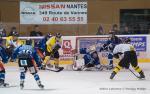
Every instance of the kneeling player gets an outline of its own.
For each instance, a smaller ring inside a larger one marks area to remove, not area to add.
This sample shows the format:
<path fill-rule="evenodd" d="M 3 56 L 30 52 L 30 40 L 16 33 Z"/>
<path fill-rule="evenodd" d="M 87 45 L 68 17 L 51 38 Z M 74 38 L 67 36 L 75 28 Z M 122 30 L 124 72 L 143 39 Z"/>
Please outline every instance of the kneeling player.
<path fill-rule="evenodd" d="M 80 49 L 80 53 L 83 54 L 85 54 L 83 57 L 84 60 L 82 61 L 85 63 L 79 65 L 85 66 L 83 68 L 83 70 L 91 70 L 92 67 L 93 69 L 93 67 L 98 70 L 102 70 L 103 69 L 101 63 L 100 65 L 100 61 L 98 55 L 98 54 L 94 46 L 92 47 L 91 45 L 90 49 L 86 50 L 88 49 L 84 48 Z M 78 66 L 79 68 L 78 64 L 76 64 Z M 80 62 L 76 62 L 78 63 Z"/>
<path fill-rule="evenodd" d="M 145 78 L 145 76 L 142 70 L 138 65 L 137 57 L 135 49 L 131 44 L 120 44 L 118 45 L 114 48 L 113 53 L 115 58 L 120 59 L 120 61 L 117 66 L 116 66 L 111 74 L 110 79 L 113 79 L 116 74 L 123 68 L 124 68 L 128 69 L 130 65 L 131 64 L 135 71 L 139 73 L 140 75 L 139 79 L 140 77 L 141 79 Z"/>
<path fill-rule="evenodd" d="M 38 58 L 36 51 L 34 50 L 32 46 L 31 47 L 32 42 L 31 40 L 27 40 L 26 43 L 26 45 L 22 45 L 18 47 L 15 49 L 13 54 L 12 59 L 16 59 L 17 55 L 18 57 L 18 63 L 20 70 L 20 88 L 23 89 L 24 87 L 25 74 L 26 74 L 28 68 L 30 72 L 34 77 L 34 78 L 36 81 L 39 87 L 39 88 L 43 89 L 44 87 L 44 85 L 42 85 L 38 74 L 37 73 L 36 65 L 34 61 L 35 60 L 37 64 L 39 62 L 37 58 Z"/>

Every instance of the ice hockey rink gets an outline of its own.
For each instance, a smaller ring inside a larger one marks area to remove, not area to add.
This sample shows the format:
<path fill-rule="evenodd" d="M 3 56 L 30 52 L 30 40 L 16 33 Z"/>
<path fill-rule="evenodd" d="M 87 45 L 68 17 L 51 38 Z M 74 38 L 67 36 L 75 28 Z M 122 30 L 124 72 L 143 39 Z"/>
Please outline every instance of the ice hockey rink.
<path fill-rule="evenodd" d="M 116 75 L 115 79 L 111 80 L 109 78 L 111 71 L 67 71 L 65 70 L 61 72 L 57 73 L 49 71 L 39 71 L 39 74 L 41 78 L 42 83 L 45 85 L 45 89 L 42 90 L 38 88 L 38 87 L 32 75 L 28 72 L 26 76 L 25 85 L 24 89 L 22 90 L 20 90 L 19 85 L 19 72 L 17 67 L 6 67 L 7 74 L 6 75 L 6 82 L 7 82 L 13 87 L 7 88 L 0 88 L 0 94 L 149 94 L 150 90 L 150 64 L 146 63 L 144 63 L 140 64 L 141 67 L 144 71 L 146 76 L 146 80 L 140 80 L 135 77 L 129 70 L 123 70 Z"/>

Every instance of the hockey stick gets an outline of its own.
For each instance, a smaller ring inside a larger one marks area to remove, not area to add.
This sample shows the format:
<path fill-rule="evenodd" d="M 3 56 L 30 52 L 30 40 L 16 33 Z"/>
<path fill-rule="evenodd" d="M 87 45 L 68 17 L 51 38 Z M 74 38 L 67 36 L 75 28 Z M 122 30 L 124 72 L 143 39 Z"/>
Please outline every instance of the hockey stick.
<path fill-rule="evenodd" d="M 59 72 L 63 70 L 65 68 L 61 67 L 60 69 L 56 70 L 51 69 L 47 68 L 44 69 L 55 72 Z"/>
<path fill-rule="evenodd" d="M 47 70 L 55 72 L 59 72 L 63 70 L 65 68 L 61 67 L 57 70 L 55 70 L 48 68 L 45 67 L 45 70 Z M 44 62 L 41 58 L 41 60 L 44 65 Z M 43 65 L 42 64 L 42 66 L 43 66 Z"/>
<path fill-rule="evenodd" d="M 142 78 L 138 76 L 129 68 L 129 71 L 136 77 L 140 79 Z"/>

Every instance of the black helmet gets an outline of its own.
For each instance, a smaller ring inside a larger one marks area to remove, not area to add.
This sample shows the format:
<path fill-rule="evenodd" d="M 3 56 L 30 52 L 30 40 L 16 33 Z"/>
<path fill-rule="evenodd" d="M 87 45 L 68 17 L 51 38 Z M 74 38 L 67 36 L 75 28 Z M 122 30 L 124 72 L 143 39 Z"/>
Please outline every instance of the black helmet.
<path fill-rule="evenodd" d="M 125 38 L 124 41 L 124 43 L 130 43 L 131 41 L 131 39 L 129 38 Z"/>
<path fill-rule="evenodd" d="M 56 33 L 56 37 L 59 38 L 61 38 L 62 35 L 60 33 Z"/>
<path fill-rule="evenodd" d="M 44 37 L 47 38 L 51 38 L 52 37 L 51 33 L 49 33 Z"/>
<path fill-rule="evenodd" d="M 32 45 L 32 40 L 31 39 L 27 39 L 26 41 L 26 45 Z"/>

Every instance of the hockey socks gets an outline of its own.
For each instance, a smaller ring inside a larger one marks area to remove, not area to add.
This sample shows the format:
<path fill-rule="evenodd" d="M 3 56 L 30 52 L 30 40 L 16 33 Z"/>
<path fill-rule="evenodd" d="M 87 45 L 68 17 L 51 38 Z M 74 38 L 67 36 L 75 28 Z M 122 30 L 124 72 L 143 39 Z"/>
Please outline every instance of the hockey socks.
<path fill-rule="evenodd" d="M 22 72 L 20 74 L 20 80 L 24 80 L 25 78 L 25 74 L 26 73 Z"/>
<path fill-rule="evenodd" d="M 109 70 L 113 69 L 113 60 L 111 59 L 109 59 L 109 64 L 107 68 Z"/>
<path fill-rule="evenodd" d="M 117 65 L 114 69 L 112 73 L 111 74 L 110 79 L 113 79 L 114 77 L 122 68 L 121 66 Z"/>
<path fill-rule="evenodd" d="M 4 72 L 0 72 L 0 79 L 4 80 L 5 78 L 5 73 Z"/>
<path fill-rule="evenodd" d="M 141 78 L 145 78 L 144 72 L 142 70 L 139 66 L 135 66 L 137 67 L 134 67 L 134 70 L 140 74 L 140 78 L 143 79 Z"/>
<path fill-rule="evenodd" d="M 25 74 L 25 72 L 21 72 L 20 75 L 20 89 L 23 89 L 24 87 Z"/>
<path fill-rule="evenodd" d="M 39 87 L 39 88 L 43 89 L 44 87 L 44 85 L 42 85 L 38 74 L 36 73 L 32 75 L 34 76 L 34 78 L 36 81 Z"/>
<path fill-rule="evenodd" d="M 44 64 L 45 65 L 46 65 L 50 58 L 50 56 L 46 56 L 43 62 Z"/>
<path fill-rule="evenodd" d="M 8 87 L 10 85 L 7 83 L 5 83 L 5 73 L 1 72 L 3 73 L 0 73 L 0 87 Z"/>

